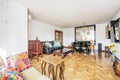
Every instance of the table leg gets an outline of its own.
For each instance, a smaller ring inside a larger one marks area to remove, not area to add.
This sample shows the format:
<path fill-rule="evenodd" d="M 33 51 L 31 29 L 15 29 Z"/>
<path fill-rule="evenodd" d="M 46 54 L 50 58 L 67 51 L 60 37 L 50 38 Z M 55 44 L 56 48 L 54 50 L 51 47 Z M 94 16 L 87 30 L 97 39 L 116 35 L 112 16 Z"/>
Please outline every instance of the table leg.
<path fill-rule="evenodd" d="M 48 75 L 50 78 L 50 74 L 52 70 L 52 64 L 49 64 L 48 69 Z"/>
<path fill-rule="evenodd" d="M 60 71 L 59 76 L 60 80 L 64 80 L 64 63 L 65 62 L 61 63 L 59 67 L 60 67 Z"/>
<path fill-rule="evenodd" d="M 42 61 L 41 67 L 42 75 L 44 73 L 43 70 L 44 61 Z"/>
<path fill-rule="evenodd" d="M 52 65 L 51 69 L 52 67 L 51 71 L 52 69 L 52 74 L 53 80 L 54 80 L 54 65 Z"/>
<path fill-rule="evenodd" d="M 61 65 L 60 67 L 59 78 L 61 80 L 62 79 L 61 76 L 62 72 L 61 71 Z"/>
<path fill-rule="evenodd" d="M 45 71 L 46 66 L 46 62 L 45 61 L 43 69 L 44 73 L 45 76 L 46 74 L 46 69 Z"/>
<path fill-rule="evenodd" d="M 39 54 L 37 54 L 37 61 L 39 61 Z"/>
<path fill-rule="evenodd" d="M 53 80 L 57 80 L 57 67 L 58 66 L 54 67 L 54 69 Z"/>
<path fill-rule="evenodd" d="M 42 74 L 46 75 L 46 71 L 45 70 L 46 66 L 46 62 L 43 61 L 41 65 L 41 68 Z"/>
<path fill-rule="evenodd" d="M 64 80 L 64 62 L 61 67 L 61 74 L 62 72 L 61 76 L 62 80 Z"/>

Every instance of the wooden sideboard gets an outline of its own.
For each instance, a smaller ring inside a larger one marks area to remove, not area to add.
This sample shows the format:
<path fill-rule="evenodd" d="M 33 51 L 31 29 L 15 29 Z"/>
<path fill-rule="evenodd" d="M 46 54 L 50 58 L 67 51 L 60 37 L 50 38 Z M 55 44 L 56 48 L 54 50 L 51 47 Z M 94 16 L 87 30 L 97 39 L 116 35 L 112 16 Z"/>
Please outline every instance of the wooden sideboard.
<path fill-rule="evenodd" d="M 29 58 L 31 58 L 31 59 L 35 56 L 38 56 L 36 57 L 37 59 L 38 60 L 39 60 L 39 56 L 43 54 L 43 47 L 42 42 L 39 41 L 41 40 L 29 40 L 28 43 L 28 50 Z"/>

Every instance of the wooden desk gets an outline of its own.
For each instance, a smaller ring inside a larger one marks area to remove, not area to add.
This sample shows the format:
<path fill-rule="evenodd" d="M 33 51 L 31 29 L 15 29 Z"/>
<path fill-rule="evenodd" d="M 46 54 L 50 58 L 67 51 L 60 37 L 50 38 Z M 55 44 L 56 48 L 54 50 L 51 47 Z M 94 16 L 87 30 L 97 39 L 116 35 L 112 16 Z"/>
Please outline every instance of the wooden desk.
<path fill-rule="evenodd" d="M 50 73 L 52 73 L 53 79 L 53 80 L 57 80 L 57 78 L 58 68 L 60 71 L 59 72 L 59 76 L 60 80 L 64 80 L 64 63 L 63 59 L 62 59 L 58 57 L 52 56 L 54 55 L 49 55 L 49 56 L 42 58 L 41 57 L 42 62 L 41 66 L 42 74 L 46 75 L 46 70 L 45 72 L 46 68 L 46 64 L 48 64 L 48 70 L 49 76 L 50 78 Z"/>

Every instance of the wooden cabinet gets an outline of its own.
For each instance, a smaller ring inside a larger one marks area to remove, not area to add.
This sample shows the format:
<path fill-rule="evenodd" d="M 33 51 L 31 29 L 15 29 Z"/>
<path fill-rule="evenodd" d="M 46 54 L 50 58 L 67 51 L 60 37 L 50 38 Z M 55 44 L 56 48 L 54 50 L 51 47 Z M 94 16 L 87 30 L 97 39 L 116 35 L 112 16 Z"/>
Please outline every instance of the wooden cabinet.
<path fill-rule="evenodd" d="M 39 60 L 39 56 L 43 54 L 43 47 L 42 43 L 38 40 L 29 40 L 28 43 L 28 48 L 29 58 L 31 58 L 31 59 L 35 56 L 38 56 L 36 57 L 37 59 L 38 60 Z"/>

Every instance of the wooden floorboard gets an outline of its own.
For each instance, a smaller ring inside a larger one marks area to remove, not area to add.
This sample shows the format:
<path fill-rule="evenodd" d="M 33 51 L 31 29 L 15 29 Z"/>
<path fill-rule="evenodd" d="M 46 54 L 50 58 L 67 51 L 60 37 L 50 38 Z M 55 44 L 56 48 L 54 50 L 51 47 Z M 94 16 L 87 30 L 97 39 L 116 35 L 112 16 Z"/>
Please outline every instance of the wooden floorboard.
<path fill-rule="evenodd" d="M 120 77 L 116 76 L 113 71 L 112 66 L 112 62 L 110 57 L 105 57 L 105 52 L 99 53 L 99 55 L 96 51 L 95 53 L 95 57 L 94 55 L 85 55 L 84 53 L 80 53 L 74 52 L 74 54 L 66 56 L 64 59 L 65 65 L 65 69 L 64 74 L 65 80 L 120 80 Z M 41 72 L 41 67 L 40 69 L 41 61 L 38 61 L 34 59 L 31 61 L 34 67 Z M 47 55 L 43 55 L 43 57 L 45 56 L 49 56 Z M 57 57 L 56 55 L 55 57 Z"/>

